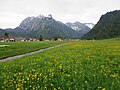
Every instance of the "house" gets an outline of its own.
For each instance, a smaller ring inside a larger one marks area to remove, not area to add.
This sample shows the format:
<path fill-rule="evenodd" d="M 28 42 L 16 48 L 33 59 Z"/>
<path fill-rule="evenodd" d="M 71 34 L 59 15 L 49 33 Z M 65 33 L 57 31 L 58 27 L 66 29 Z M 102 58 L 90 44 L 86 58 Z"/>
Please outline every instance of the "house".
<path fill-rule="evenodd" d="M 13 38 L 10 38 L 9 41 L 10 42 L 14 42 L 17 41 Z"/>
<path fill-rule="evenodd" d="M 0 38 L 0 42 L 4 42 L 4 38 Z"/>
<path fill-rule="evenodd" d="M 37 39 L 33 39 L 33 41 L 37 41 Z"/>
<path fill-rule="evenodd" d="M 21 42 L 25 42 L 26 40 L 27 39 L 23 38 L 22 37 Z"/>
<path fill-rule="evenodd" d="M 60 38 L 58 38 L 57 41 L 64 41 Z"/>
<path fill-rule="evenodd" d="M 44 40 L 47 41 L 51 41 L 48 39 Z"/>

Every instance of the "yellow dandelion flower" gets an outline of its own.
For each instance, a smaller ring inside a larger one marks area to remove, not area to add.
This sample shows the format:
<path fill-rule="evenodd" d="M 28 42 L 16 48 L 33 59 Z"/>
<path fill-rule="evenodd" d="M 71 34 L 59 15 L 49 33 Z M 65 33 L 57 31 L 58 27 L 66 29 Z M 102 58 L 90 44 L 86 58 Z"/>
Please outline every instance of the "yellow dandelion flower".
<path fill-rule="evenodd" d="M 54 90 L 57 90 L 55 87 Z"/>
<path fill-rule="evenodd" d="M 106 90 L 104 87 L 102 90 Z"/>
<path fill-rule="evenodd" d="M 20 90 L 19 86 L 16 90 Z"/>

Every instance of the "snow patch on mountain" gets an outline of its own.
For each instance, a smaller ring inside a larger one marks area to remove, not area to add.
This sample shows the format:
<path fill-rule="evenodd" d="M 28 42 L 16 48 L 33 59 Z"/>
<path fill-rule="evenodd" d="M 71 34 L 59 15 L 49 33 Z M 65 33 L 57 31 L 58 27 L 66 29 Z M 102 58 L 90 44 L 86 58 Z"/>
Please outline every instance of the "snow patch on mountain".
<path fill-rule="evenodd" d="M 91 29 L 95 26 L 94 25 L 93 23 L 83 23 Z"/>

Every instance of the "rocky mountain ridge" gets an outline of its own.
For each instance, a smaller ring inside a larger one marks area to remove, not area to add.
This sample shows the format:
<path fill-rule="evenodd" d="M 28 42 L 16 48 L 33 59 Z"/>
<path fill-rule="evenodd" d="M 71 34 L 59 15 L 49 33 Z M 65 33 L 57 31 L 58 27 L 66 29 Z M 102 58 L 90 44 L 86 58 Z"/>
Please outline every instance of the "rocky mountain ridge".
<path fill-rule="evenodd" d="M 28 17 L 21 22 L 19 26 L 13 29 L 4 29 L 4 31 L 16 37 L 26 37 L 39 38 L 41 36 L 44 38 L 56 38 L 54 37 L 61 38 L 74 39 L 78 39 L 86 33 L 85 29 L 84 30 L 85 31 L 83 34 L 82 32 L 75 30 L 63 23 L 59 21 L 57 21 L 53 18 L 51 14 L 50 14 L 47 16 L 41 15 L 40 13 L 40 15 L 36 17 L 32 16 L 33 17 Z M 79 22 L 78 24 L 81 25 L 81 29 L 82 29 L 81 31 L 83 30 L 82 27 L 83 28 L 81 24 Z M 87 26 L 87 31 L 90 30 Z M 77 24 L 77 22 L 75 23 Z"/>

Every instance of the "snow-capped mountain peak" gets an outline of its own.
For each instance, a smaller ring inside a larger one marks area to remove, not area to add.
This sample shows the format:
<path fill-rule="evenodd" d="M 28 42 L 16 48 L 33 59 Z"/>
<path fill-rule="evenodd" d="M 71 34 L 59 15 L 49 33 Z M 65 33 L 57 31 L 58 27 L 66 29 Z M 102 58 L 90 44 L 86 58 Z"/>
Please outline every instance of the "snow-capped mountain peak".
<path fill-rule="evenodd" d="M 92 23 L 84 23 L 85 25 L 92 29 L 94 26 L 94 24 Z"/>
<path fill-rule="evenodd" d="M 90 31 L 90 28 L 84 24 L 77 21 L 78 22 L 72 23 L 68 22 L 67 24 L 66 22 L 66 25 L 76 31 L 81 34 L 84 34 Z"/>
<path fill-rule="evenodd" d="M 36 17 L 42 19 L 45 18 L 45 16 L 41 14 Z"/>

